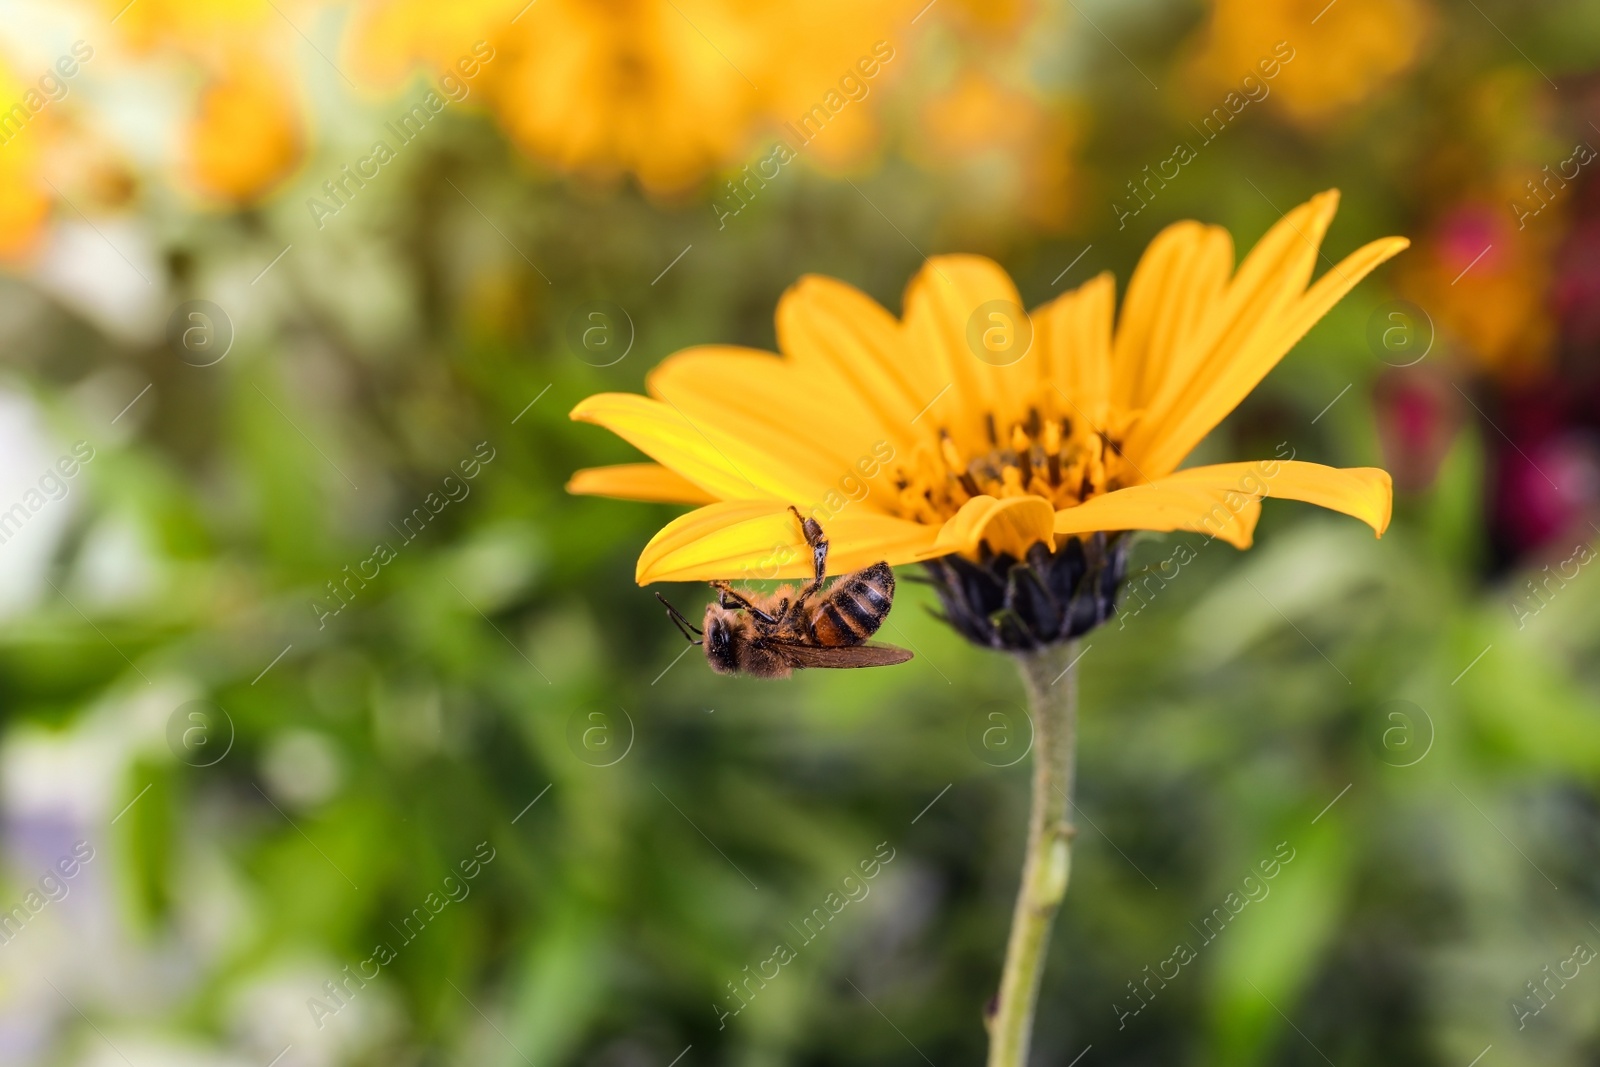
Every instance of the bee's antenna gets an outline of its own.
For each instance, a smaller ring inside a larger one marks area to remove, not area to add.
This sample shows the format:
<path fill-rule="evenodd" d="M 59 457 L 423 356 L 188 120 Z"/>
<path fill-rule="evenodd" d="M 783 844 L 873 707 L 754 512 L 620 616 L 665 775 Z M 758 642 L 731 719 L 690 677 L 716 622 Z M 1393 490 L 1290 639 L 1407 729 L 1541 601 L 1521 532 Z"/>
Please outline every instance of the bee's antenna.
<path fill-rule="evenodd" d="M 703 638 L 698 640 L 690 634 L 690 630 L 694 634 L 699 635 L 703 633 L 701 629 L 692 625 L 682 613 L 662 597 L 661 593 L 655 593 L 656 597 L 667 609 L 670 618 L 679 629 L 691 645 L 703 645 Z"/>

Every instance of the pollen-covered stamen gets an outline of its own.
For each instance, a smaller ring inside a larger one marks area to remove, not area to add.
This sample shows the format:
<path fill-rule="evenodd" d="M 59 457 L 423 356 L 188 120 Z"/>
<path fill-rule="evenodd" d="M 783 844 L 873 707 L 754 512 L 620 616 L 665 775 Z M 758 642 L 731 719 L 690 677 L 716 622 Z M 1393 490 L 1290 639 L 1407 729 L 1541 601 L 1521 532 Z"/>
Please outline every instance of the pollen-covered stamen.
<path fill-rule="evenodd" d="M 1076 420 L 1030 408 L 1026 418 L 1002 429 L 992 414 L 985 416 L 980 446 L 994 444 L 970 459 L 948 429 L 940 429 L 936 446 L 920 445 L 910 463 L 898 471 L 896 479 L 901 515 L 919 522 L 941 522 L 953 515 L 971 498 L 982 495 L 1004 498 L 1031 495 L 1041 497 L 1058 509 L 1070 507 L 1106 491 L 1116 483 L 1122 462 L 1117 441 Z"/>
<path fill-rule="evenodd" d="M 940 440 L 942 457 L 950 472 L 953 472 L 962 489 L 969 497 L 982 495 L 983 491 L 970 472 L 970 466 L 963 458 L 946 431 L 941 430 Z"/>
<path fill-rule="evenodd" d="M 1052 420 L 1044 424 L 1041 440 L 1042 449 L 1046 457 L 1049 484 L 1053 487 L 1061 485 L 1061 461 L 1060 452 L 1063 436 L 1063 429 L 1060 423 Z"/>

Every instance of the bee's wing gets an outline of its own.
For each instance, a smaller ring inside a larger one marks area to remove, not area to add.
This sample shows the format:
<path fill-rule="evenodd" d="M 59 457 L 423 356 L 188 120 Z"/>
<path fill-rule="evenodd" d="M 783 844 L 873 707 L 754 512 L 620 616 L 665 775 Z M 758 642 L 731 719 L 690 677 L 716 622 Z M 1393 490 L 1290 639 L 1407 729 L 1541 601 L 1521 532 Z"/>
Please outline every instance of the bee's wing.
<path fill-rule="evenodd" d="M 894 665 L 913 659 L 913 653 L 909 650 L 892 645 L 873 643 L 842 647 L 829 647 L 770 640 L 769 646 L 791 666 L 798 668 L 855 668 Z"/>

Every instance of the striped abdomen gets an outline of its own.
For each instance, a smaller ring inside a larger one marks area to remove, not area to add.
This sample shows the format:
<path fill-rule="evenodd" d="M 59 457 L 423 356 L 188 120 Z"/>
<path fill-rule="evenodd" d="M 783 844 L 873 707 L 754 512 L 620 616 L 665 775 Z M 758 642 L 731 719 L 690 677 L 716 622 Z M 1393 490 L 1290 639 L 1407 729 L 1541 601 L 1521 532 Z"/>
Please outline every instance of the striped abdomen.
<path fill-rule="evenodd" d="M 818 601 L 811 614 L 811 629 L 817 644 L 827 647 L 841 647 L 861 644 L 875 633 L 891 609 L 896 579 L 887 563 L 880 562 L 837 580 Z"/>

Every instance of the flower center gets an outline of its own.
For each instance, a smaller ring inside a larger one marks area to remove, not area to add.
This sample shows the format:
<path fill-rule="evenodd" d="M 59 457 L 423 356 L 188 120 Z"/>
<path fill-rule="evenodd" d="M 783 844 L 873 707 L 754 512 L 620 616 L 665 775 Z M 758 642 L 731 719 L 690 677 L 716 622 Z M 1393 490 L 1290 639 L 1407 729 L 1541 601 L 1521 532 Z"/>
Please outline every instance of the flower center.
<path fill-rule="evenodd" d="M 897 511 L 902 517 L 929 524 L 941 524 L 971 498 L 982 495 L 1003 498 L 1031 495 L 1048 500 L 1056 510 L 1072 507 L 1096 495 L 1132 484 L 1116 436 L 1092 429 L 1084 419 L 1043 413 L 1033 406 L 1025 419 L 1002 429 L 991 414 L 985 416 L 983 451 L 962 449 L 948 430 L 940 428 L 936 442 L 919 444 L 908 464 L 896 471 Z"/>

